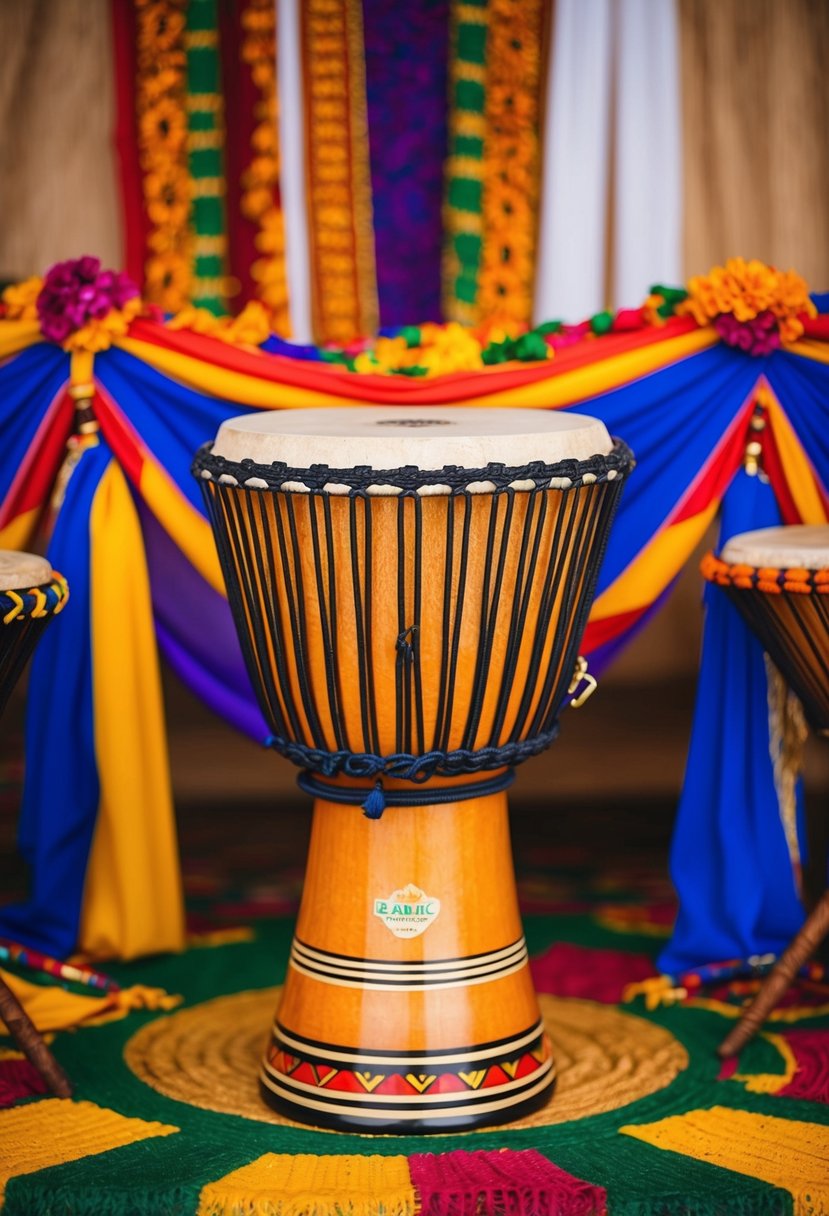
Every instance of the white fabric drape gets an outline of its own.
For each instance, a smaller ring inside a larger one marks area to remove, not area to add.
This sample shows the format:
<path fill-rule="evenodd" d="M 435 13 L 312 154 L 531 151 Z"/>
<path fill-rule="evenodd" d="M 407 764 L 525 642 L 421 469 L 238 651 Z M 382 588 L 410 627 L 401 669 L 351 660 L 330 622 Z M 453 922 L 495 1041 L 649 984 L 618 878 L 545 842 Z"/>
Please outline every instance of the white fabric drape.
<path fill-rule="evenodd" d="M 556 318 L 579 319 L 602 308 L 605 282 L 606 209 L 611 143 L 610 113 L 612 46 L 612 0 L 556 0 L 551 55 L 547 78 L 546 117 L 542 156 L 541 204 L 535 297 L 535 316 L 538 321 Z"/>
<path fill-rule="evenodd" d="M 535 304 L 535 319 L 580 320 L 604 308 L 634 306 L 642 301 L 652 281 L 681 281 L 681 91 L 676 0 L 557 0 L 547 87 Z"/>
<path fill-rule="evenodd" d="M 613 217 L 613 302 L 622 307 L 638 305 L 646 296 L 650 285 L 656 283 L 679 284 L 682 280 L 681 79 L 678 37 L 678 17 L 674 0 L 617 0 L 616 16 L 615 127 Z"/>
<path fill-rule="evenodd" d="M 304 343 L 312 341 L 312 305 L 306 195 L 306 178 L 304 117 L 305 113 L 302 69 L 300 0 L 277 0 L 277 67 L 280 155 L 280 186 L 285 232 L 285 254 L 290 313 L 293 340 Z"/>

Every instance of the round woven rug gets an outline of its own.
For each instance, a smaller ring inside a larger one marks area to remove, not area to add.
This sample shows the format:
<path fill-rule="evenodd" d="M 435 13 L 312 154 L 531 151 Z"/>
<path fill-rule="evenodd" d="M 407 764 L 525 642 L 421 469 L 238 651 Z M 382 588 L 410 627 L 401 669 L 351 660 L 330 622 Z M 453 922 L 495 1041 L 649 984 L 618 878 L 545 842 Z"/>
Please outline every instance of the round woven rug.
<path fill-rule="evenodd" d="M 148 1023 L 127 1042 L 124 1053 L 127 1064 L 140 1079 L 167 1097 L 201 1108 L 284 1126 L 302 1126 L 266 1107 L 259 1094 L 257 1080 L 259 1065 L 281 989 L 269 988 L 220 997 Z M 689 1063 L 685 1048 L 664 1028 L 611 1006 L 590 1001 L 539 996 L 544 1022 L 552 1042 L 558 1072 L 554 1096 L 545 1107 L 508 1125 L 512 1129 L 548 1126 L 617 1109 L 666 1087 Z"/>

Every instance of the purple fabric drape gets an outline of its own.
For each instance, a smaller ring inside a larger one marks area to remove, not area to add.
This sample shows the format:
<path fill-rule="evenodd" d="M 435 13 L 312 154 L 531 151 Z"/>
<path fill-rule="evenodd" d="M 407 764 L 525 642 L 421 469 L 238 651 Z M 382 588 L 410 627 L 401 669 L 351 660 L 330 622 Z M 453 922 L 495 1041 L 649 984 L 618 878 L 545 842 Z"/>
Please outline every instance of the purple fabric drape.
<path fill-rule="evenodd" d="M 402 15 L 400 7 L 382 0 L 363 0 L 363 10 L 369 135 L 379 307 L 382 327 L 391 327 L 441 319 L 441 262 L 443 170 L 447 147 L 447 79 L 449 28 L 449 0 L 413 0 Z"/>

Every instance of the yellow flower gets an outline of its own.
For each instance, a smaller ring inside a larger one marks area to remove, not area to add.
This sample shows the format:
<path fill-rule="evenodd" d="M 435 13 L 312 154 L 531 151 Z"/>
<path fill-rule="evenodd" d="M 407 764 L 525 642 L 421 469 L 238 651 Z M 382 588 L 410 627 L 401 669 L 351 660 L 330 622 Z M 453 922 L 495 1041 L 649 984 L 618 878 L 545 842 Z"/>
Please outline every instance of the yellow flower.
<path fill-rule="evenodd" d="M 43 280 L 39 277 L 31 277 L 19 283 L 9 285 L 2 294 L 2 300 L 5 306 L 5 314 L 7 320 L 37 320 L 36 300 L 43 286 Z"/>
<path fill-rule="evenodd" d="M 271 330 L 268 314 L 262 303 L 258 301 L 250 301 L 236 318 L 229 319 L 224 317 L 217 336 L 229 343 L 259 346 L 269 337 Z"/>
<path fill-rule="evenodd" d="M 202 334 L 213 334 L 218 327 L 219 319 L 207 309 L 201 308 L 188 304 L 171 317 L 167 323 L 168 328 L 174 331 L 185 329 Z"/>
<path fill-rule="evenodd" d="M 102 319 L 90 321 L 87 325 L 76 331 L 62 344 L 64 351 L 87 351 L 96 353 L 109 349 L 114 338 L 125 335 L 128 330 L 130 321 L 141 312 L 142 304 L 140 298 L 134 297 L 125 304 L 122 309 L 111 309 Z"/>

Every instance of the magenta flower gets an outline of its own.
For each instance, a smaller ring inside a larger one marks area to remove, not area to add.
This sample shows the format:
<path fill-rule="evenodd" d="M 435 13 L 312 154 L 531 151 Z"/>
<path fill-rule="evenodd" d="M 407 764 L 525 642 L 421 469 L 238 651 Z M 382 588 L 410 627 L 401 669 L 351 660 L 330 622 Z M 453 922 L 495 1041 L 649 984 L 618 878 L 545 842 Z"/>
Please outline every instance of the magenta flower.
<path fill-rule="evenodd" d="M 87 256 L 58 263 L 47 272 L 43 286 L 37 298 L 36 304 L 42 335 L 49 340 L 60 344 L 91 321 L 103 319 L 112 309 L 121 309 L 131 299 L 140 295 L 137 286 L 123 273 L 109 270 L 101 271 L 99 258 Z"/>
<path fill-rule="evenodd" d="M 780 346 L 780 336 L 776 318 L 770 310 L 765 310 L 753 319 L 743 322 L 737 321 L 732 314 L 722 314 L 714 319 L 713 325 L 724 342 L 754 356 L 767 355 Z"/>

